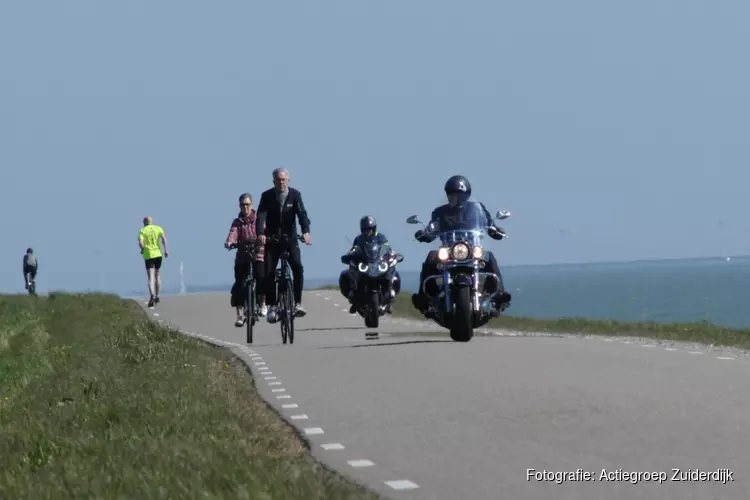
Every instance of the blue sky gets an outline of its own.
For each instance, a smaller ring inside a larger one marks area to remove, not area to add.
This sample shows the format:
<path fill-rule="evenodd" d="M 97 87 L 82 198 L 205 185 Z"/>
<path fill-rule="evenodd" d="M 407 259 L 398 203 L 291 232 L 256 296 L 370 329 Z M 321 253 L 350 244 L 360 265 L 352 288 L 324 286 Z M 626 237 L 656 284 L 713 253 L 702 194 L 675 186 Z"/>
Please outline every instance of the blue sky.
<path fill-rule="evenodd" d="M 404 219 L 415 212 L 424 215 L 441 202 L 445 178 L 459 172 L 471 178 L 476 196 L 492 210 L 508 208 L 515 216 L 504 225 L 512 238 L 492 245 L 503 264 L 621 260 L 749 253 L 748 223 L 750 68 L 745 62 L 750 33 L 745 29 L 750 3 L 737 1 L 633 0 L 628 2 L 529 0 L 524 2 L 431 0 L 290 2 L 162 0 L 117 2 L 50 0 L 0 3 L 0 204 L 3 240 L 0 246 L 1 291 L 22 291 L 21 258 L 27 245 L 36 248 L 41 264 L 40 288 L 131 290 L 145 287 L 145 275 L 135 239 L 143 216 L 150 215 L 166 229 L 173 253 L 165 265 L 165 282 L 174 285 L 181 260 L 191 284 L 231 281 L 233 255 L 221 248 L 243 190 L 258 195 L 271 186 L 271 169 L 282 165 L 291 171 L 291 185 L 302 191 L 312 222 L 313 245 L 302 250 L 307 277 L 338 275 L 340 261 L 361 215 L 372 214 L 405 259 L 404 269 L 416 269 L 430 246 L 416 243 Z"/>

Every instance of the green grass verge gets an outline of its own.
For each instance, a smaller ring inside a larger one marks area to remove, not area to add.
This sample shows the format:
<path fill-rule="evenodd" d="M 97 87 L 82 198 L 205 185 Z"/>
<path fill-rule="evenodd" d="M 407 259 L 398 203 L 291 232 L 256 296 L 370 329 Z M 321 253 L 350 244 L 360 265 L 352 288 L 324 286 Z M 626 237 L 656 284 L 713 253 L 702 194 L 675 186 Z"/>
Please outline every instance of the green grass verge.
<path fill-rule="evenodd" d="M 636 336 L 678 341 L 684 341 L 735 347 L 746 349 L 750 348 L 750 329 L 735 329 L 718 326 L 705 322 L 685 323 L 624 322 L 581 318 L 564 318 L 545 320 L 508 315 L 492 319 L 486 327 L 490 328 L 530 332 L 591 334 L 611 336 Z M 425 320 L 424 316 L 415 309 L 411 302 L 411 292 L 402 292 L 396 299 L 393 315 Z"/>
<path fill-rule="evenodd" d="M 0 498 L 195 499 L 372 499 L 379 498 L 320 466 L 292 429 L 262 402 L 243 363 L 225 349 L 215 348 L 148 321 L 137 303 L 102 294 L 51 294 L 49 298 L 0 296 Z"/>

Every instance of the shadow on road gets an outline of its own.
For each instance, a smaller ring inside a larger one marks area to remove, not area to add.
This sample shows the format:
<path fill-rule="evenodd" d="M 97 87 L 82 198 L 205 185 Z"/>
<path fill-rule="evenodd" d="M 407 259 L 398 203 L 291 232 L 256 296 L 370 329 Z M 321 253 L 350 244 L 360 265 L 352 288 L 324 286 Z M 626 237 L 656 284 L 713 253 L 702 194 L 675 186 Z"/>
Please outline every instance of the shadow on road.
<path fill-rule="evenodd" d="M 334 346 L 329 346 L 314 348 L 317 349 L 342 349 L 366 347 L 377 347 L 384 346 L 405 345 L 410 344 L 433 343 L 456 343 L 452 340 L 448 339 L 436 339 L 432 340 L 408 340 L 397 342 L 387 342 L 371 343 L 357 344 Z"/>
<path fill-rule="evenodd" d="M 324 331 L 347 330 L 362 330 L 367 327 L 361 326 L 355 326 L 353 327 L 343 327 L 321 328 L 295 328 L 295 331 L 301 332 L 306 331 Z"/>

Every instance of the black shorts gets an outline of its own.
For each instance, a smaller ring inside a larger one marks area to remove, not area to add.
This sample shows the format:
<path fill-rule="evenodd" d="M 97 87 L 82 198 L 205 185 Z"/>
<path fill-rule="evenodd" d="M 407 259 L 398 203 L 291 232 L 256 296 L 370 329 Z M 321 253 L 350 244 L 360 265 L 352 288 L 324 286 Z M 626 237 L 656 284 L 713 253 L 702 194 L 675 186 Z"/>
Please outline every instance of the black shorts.
<path fill-rule="evenodd" d="M 36 276 L 37 270 L 36 266 L 24 266 L 24 274 L 26 275 L 30 275 L 33 280 Z"/>
<path fill-rule="evenodd" d="M 154 258 L 145 260 L 145 265 L 146 269 L 154 268 L 158 271 L 161 267 L 162 261 L 162 257 L 156 257 Z"/>

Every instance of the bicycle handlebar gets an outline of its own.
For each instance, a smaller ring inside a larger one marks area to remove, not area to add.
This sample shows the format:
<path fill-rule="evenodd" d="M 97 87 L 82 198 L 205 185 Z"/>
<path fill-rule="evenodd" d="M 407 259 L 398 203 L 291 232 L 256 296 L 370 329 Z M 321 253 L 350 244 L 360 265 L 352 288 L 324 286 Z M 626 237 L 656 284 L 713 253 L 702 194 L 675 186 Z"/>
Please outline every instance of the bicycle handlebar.
<path fill-rule="evenodd" d="M 268 236 L 266 237 L 268 241 L 270 241 L 278 243 L 281 241 L 280 237 L 276 235 L 272 235 L 274 236 Z M 298 235 L 293 239 L 295 239 L 304 242 L 304 238 L 302 236 Z M 290 240 L 291 238 L 287 235 L 283 235 L 283 239 L 286 240 Z"/>

